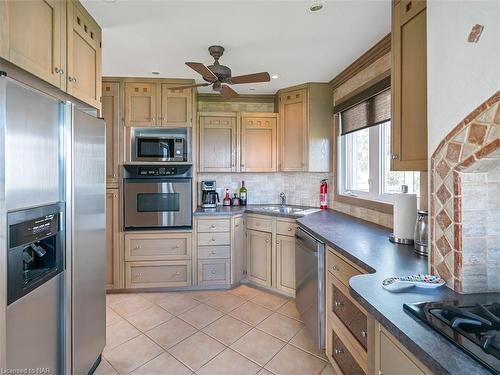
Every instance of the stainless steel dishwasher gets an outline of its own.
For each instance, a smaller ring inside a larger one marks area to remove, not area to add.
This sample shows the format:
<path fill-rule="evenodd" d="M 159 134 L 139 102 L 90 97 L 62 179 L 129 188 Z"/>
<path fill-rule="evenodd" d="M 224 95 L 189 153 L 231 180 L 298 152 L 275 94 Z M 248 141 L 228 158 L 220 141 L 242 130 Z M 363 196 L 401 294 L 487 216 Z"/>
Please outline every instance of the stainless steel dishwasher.
<path fill-rule="evenodd" d="M 295 239 L 295 265 L 296 287 L 296 304 L 307 329 L 315 341 L 319 349 L 324 349 L 325 345 L 325 245 L 306 231 L 299 227 L 296 232 Z"/>

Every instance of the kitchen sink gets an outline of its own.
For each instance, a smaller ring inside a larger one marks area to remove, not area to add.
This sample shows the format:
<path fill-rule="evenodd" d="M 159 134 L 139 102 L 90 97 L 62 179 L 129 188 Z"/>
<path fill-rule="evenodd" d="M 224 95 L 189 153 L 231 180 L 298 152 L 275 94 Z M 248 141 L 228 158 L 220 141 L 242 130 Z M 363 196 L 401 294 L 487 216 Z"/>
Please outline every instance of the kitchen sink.
<path fill-rule="evenodd" d="M 264 206 L 259 208 L 260 210 L 286 214 L 299 214 L 305 211 L 304 209 L 295 207 L 285 206 L 274 205 L 272 206 Z"/>

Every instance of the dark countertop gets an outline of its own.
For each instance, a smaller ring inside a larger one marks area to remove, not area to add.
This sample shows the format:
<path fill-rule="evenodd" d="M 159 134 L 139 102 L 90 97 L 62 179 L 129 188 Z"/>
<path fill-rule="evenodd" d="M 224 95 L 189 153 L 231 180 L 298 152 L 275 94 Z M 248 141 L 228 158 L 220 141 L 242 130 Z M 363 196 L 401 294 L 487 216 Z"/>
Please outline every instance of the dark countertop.
<path fill-rule="evenodd" d="M 280 206 L 277 204 L 267 204 L 265 205 L 258 205 L 236 206 L 217 206 L 217 208 L 208 208 L 208 209 L 198 206 L 195 212 L 194 211 L 194 216 L 230 216 L 237 215 L 245 213 L 251 213 L 255 214 L 273 216 L 290 218 L 294 218 L 296 219 L 315 212 L 319 211 L 319 209 L 307 206 L 301 206 L 287 205 L 287 207 L 300 208 L 305 210 L 304 212 L 292 214 L 293 213 L 286 213 L 267 211 L 262 210 L 262 207 L 271 206 Z"/>
<path fill-rule="evenodd" d="M 299 225 L 369 273 L 351 278 L 349 283 L 352 296 L 406 347 L 434 373 L 467 374 L 476 374 L 489 373 L 485 368 L 432 329 L 403 310 L 404 303 L 460 299 L 465 302 L 469 299 L 493 299 L 500 300 L 500 293 L 483 295 L 463 296 L 446 287 L 429 290 L 414 288 L 398 293 L 392 293 L 382 288 L 381 283 L 388 276 L 403 276 L 427 271 L 427 259 L 415 255 L 412 246 L 394 244 L 388 241 L 389 229 L 331 210 L 327 210 L 305 216 L 297 220 Z"/>

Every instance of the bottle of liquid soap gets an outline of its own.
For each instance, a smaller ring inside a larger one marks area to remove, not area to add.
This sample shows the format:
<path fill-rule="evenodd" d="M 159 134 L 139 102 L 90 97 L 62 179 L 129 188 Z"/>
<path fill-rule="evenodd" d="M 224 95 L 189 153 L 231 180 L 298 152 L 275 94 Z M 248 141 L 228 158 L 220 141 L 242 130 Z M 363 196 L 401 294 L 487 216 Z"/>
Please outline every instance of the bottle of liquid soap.
<path fill-rule="evenodd" d="M 242 181 L 240 191 L 240 199 L 241 205 L 246 206 L 247 204 L 247 189 L 245 186 L 245 181 Z"/>
<path fill-rule="evenodd" d="M 229 193 L 229 189 L 226 189 L 225 191 L 225 195 L 223 201 L 223 206 L 230 206 L 231 204 L 231 199 Z"/>

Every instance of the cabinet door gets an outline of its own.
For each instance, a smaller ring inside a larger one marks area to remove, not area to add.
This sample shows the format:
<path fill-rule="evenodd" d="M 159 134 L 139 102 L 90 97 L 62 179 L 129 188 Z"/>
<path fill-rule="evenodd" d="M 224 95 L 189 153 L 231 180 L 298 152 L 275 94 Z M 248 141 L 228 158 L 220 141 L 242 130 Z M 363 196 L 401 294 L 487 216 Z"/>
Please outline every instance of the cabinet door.
<path fill-rule="evenodd" d="M 125 126 L 156 126 L 156 90 L 157 88 L 155 83 L 135 83 L 127 82 L 125 85 Z"/>
<path fill-rule="evenodd" d="M 277 275 L 276 280 L 278 289 L 282 290 L 290 294 L 295 294 L 295 241 L 294 237 L 279 235 L 277 235 L 276 249 Z"/>
<path fill-rule="evenodd" d="M 426 32 L 426 6 L 425 1 L 410 1 L 406 0 L 394 5 L 392 15 L 392 95 L 392 170 L 407 171 L 427 171 L 427 111 Z"/>
<path fill-rule="evenodd" d="M 236 172 L 236 117 L 200 116 L 200 172 Z"/>
<path fill-rule="evenodd" d="M 238 282 L 243 279 L 243 272 L 245 268 L 245 230 L 244 221 L 243 217 L 236 217 L 233 221 L 233 236 L 231 250 L 231 268 L 232 272 L 231 283 L 233 284 Z"/>
<path fill-rule="evenodd" d="M 107 289 L 119 288 L 121 287 L 120 276 L 120 264 L 121 266 L 119 239 L 119 206 L 118 189 L 108 189 L 106 193 L 106 285 Z"/>
<path fill-rule="evenodd" d="M 192 126 L 192 89 L 179 89 L 173 90 L 169 88 L 177 85 L 161 84 L 161 113 L 160 122 L 162 126 Z"/>
<path fill-rule="evenodd" d="M 34 1 L 0 1 L 0 56 L 23 69 L 60 88 L 65 89 L 65 79 L 64 72 L 66 68 L 65 59 L 62 52 L 62 48 L 65 43 L 64 23 L 65 15 L 65 2 L 56 0 L 38 0 Z"/>
<path fill-rule="evenodd" d="M 247 275 L 248 279 L 258 284 L 266 286 L 271 286 L 271 257 L 272 245 L 271 241 L 272 237 L 271 233 L 266 233 L 252 230 L 248 230 L 247 233 L 246 249 L 247 253 Z"/>
<path fill-rule="evenodd" d="M 119 180 L 119 124 L 120 120 L 119 103 L 119 88 L 120 84 L 117 82 L 104 82 L 102 86 L 102 117 L 104 118 L 106 125 L 106 183 L 108 188 L 113 187 L 118 188 Z"/>
<path fill-rule="evenodd" d="M 67 2 L 68 9 L 67 14 L 68 25 L 67 26 L 67 60 L 68 64 L 67 85 L 67 92 L 77 98 L 91 105 L 96 108 L 100 108 L 101 84 L 101 29 L 85 10 L 79 2 L 71 0 Z"/>
<path fill-rule="evenodd" d="M 277 126 L 276 122 L 276 118 L 270 117 L 248 117 L 242 116 L 241 146 L 241 171 L 246 172 L 273 172 L 277 170 L 276 155 L 276 130 Z"/>
<path fill-rule="evenodd" d="M 280 94 L 279 110 L 280 116 L 281 151 L 280 170 L 285 171 L 305 171 L 307 167 L 306 165 L 307 161 L 307 89 L 293 91 Z"/>

